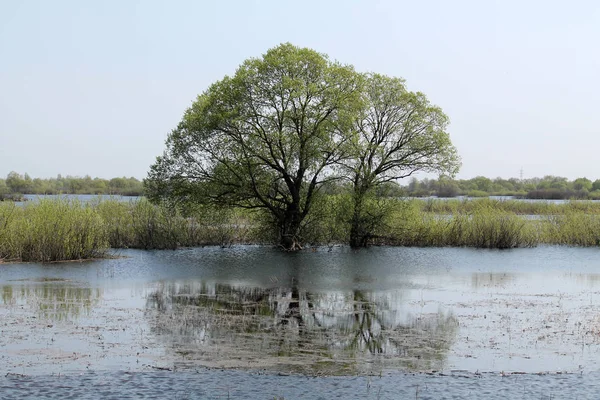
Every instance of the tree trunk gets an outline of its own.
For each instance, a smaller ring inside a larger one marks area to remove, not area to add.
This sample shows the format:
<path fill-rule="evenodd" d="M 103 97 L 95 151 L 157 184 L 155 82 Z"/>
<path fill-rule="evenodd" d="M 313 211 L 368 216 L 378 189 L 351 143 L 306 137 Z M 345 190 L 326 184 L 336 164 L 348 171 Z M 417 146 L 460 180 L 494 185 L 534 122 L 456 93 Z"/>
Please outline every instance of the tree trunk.
<path fill-rule="evenodd" d="M 291 206 L 285 213 L 283 218 L 280 222 L 280 233 L 279 244 L 285 251 L 295 251 L 302 250 L 302 245 L 300 235 L 301 215 L 297 207 Z"/>
<path fill-rule="evenodd" d="M 358 248 L 367 247 L 371 234 L 368 230 L 363 211 L 365 195 L 366 191 L 361 188 L 355 188 L 353 203 L 353 214 L 350 223 L 351 223 L 350 232 L 350 241 L 349 243 L 351 248 Z"/>
<path fill-rule="evenodd" d="M 359 226 L 353 225 L 351 226 L 350 237 L 350 247 L 355 249 L 360 248 L 367 247 L 370 236 L 368 233 L 364 233 Z"/>

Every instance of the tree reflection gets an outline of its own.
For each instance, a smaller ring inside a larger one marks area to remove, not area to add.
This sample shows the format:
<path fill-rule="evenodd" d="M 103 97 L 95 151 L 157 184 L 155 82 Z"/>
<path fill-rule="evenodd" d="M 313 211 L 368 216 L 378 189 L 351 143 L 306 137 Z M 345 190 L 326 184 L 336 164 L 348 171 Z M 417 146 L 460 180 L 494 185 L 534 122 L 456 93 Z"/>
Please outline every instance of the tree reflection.
<path fill-rule="evenodd" d="M 152 331 L 163 339 L 174 352 L 182 356 L 182 362 L 199 363 L 204 365 L 287 369 L 299 372 L 337 374 L 377 372 L 384 368 L 394 368 L 416 370 L 442 369 L 449 349 L 456 337 L 457 323 L 452 314 L 420 314 L 400 313 L 401 305 L 394 293 L 380 293 L 357 290 L 313 293 L 296 285 L 267 289 L 202 282 L 163 283 L 147 297 L 147 314 Z"/>
<path fill-rule="evenodd" d="M 473 273 L 471 276 L 471 282 L 472 286 L 476 289 L 485 288 L 491 288 L 504 287 L 511 283 L 515 280 L 515 275 L 510 273 L 500 273 L 489 272 L 485 273 Z"/>
<path fill-rule="evenodd" d="M 100 289 L 89 288 L 73 286 L 62 282 L 32 282 L 31 285 L 25 284 L 2 285 L 2 303 L 6 305 L 28 305 L 38 312 L 40 316 L 57 322 L 71 319 L 75 319 L 81 316 L 88 315 L 93 305 L 96 304 L 101 297 L 102 293 Z"/>

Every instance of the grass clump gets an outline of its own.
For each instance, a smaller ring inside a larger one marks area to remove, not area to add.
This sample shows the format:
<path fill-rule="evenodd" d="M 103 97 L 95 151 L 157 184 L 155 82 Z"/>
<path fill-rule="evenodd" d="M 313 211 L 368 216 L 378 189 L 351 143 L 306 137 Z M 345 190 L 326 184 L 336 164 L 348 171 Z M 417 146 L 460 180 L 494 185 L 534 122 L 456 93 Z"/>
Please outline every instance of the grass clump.
<path fill-rule="evenodd" d="M 119 248 L 162 249 L 174 249 L 187 244 L 186 229 L 186 221 L 176 212 L 170 212 L 164 207 L 151 205 L 146 199 L 135 202 L 120 202 L 116 200 L 101 201 L 95 206 L 95 210 L 105 223 L 106 230 L 111 248 Z"/>
<path fill-rule="evenodd" d="M 92 207 L 74 200 L 61 199 L 59 200 L 41 200 L 21 207 L 6 203 L 0 205 L 0 259 L 49 262 L 68 260 L 76 260 L 102 257 L 106 255 L 109 245 L 103 220 Z"/>
<path fill-rule="evenodd" d="M 107 234 L 112 248 L 167 249 L 175 249 L 179 247 L 187 247 L 207 245 L 219 245 L 225 247 L 238 243 L 245 243 L 249 241 L 252 225 L 248 218 L 241 210 L 231 209 L 220 209 L 197 206 L 186 210 L 185 217 L 179 210 L 163 205 L 155 205 L 144 199 L 133 202 L 122 202 L 117 200 L 99 201 L 95 207 L 98 213 L 106 223 Z"/>
<path fill-rule="evenodd" d="M 422 204 L 414 200 L 397 202 L 394 212 L 387 218 L 385 232 L 380 235 L 380 244 L 387 244 L 403 246 L 418 246 L 422 247 L 445 246 L 506 249 L 510 248 L 535 246 L 538 242 L 538 228 L 535 221 L 529 221 L 513 213 L 491 207 L 485 203 L 480 203 L 478 207 L 472 208 L 470 212 L 459 211 L 448 214 L 437 214 L 423 211 Z"/>
<path fill-rule="evenodd" d="M 422 211 L 440 214 L 457 213 L 471 213 L 483 207 L 509 212 L 521 215 L 549 215 L 564 214 L 573 211 L 578 211 L 590 214 L 600 214 L 600 202 L 581 200 L 573 200 L 562 203 L 555 203 L 547 201 L 541 201 L 505 200 L 485 198 L 479 199 L 460 199 L 442 200 L 438 199 L 418 200 L 408 200 L 420 202 Z"/>
<path fill-rule="evenodd" d="M 571 210 L 565 214 L 548 216 L 543 220 L 540 242 L 548 244 L 553 244 L 577 246 L 600 246 L 600 215 L 587 214 L 580 211 Z"/>

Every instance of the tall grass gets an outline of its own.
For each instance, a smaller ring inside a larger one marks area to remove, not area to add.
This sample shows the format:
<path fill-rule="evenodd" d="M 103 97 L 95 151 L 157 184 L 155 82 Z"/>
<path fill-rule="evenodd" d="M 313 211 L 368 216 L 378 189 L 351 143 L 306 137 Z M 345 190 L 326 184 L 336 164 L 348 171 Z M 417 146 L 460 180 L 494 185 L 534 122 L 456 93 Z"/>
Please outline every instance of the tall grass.
<path fill-rule="evenodd" d="M 76 200 L 43 200 L 21 207 L 6 203 L 0 205 L 0 259 L 12 259 L 26 261 L 39 261 L 46 262 L 95 258 L 104 256 L 109 246 L 103 220 L 93 208 L 77 201 Z"/>
<path fill-rule="evenodd" d="M 225 247 L 234 244 L 251 242 L 253 223 L 250 215 L 239 210 L 202 207 L 198 206 L 188 210 L 188 216 L 183 216 L 178 210 L 170 208 L 165 205 L 154 205 L 145 199 L 128 203 L 113 200 L 101 201 L 94 207 L 105 222 L 107 233 L 111 247 L 116 248 L 167 249 L 206 245 L 219 245 Z"/>
<path fill-rule="evenodd" d="M 473 212 L 482 207 L 486 207 L 522 215 L 549 215 L 564 214 L 573 211 L 577 211 L 592 214 L 600 214 L 600 202 L 586 201 L 570 201 L 563 203 L 555 203 L 544 201 L 539 201 L 501 200 L 485 198 L 479 199 L 467 199 L 463 200 L 457 199 L 448 200 L 434 199 L 422 200 L 416 199 L 406 200 L 417 202 L 420 206 L 422 211 L 441 214 L 468 213 Z"/>
<path fill-rule="evenodd" d="M 276 242 L 276 231 L 266 215 L 243 210 L 196 206 L 188 208 L 185 215 L 164 205 L 154 205 L 144 199 L 130 203 L 113 200 L 106 200 L 88 204 L 66 199 L 49 200 L 45 199 L 18 206 L 12 203 L 0 203 L 0 260 L 42 261 L 46 262 L 95 258 L 108 255 L 109 248 L 167 249 L 207 245 L 229 246 L 246 243 L 264 244 Z M 382 199 L 371 200 L 367 207 L 381 219 L 372 233 L 371 244 L 405 246 L 449 246 L 504 249 L 549 244 L 584 246 L 600 246 L 600 213 L 597 203 L 536 204 L 531 208 L 531 203 L 508 202 L 485 199 L 465 202 Z M 305 222 L 302 232 L 305 242 L 316 245 L 348 244 L 351 213 L 351 199 L 345 195 L 321 197 Z M 543 210 L 547 213 L 534 220 L 524 218 L 522 214 Z"/>
<path fill-rule="evenodd" d="M 404 246 L 446 246 L 488 248 L 500 248 L 529 247 L 538 244 L 538 230 L 537 221 L 528 221 L 513 213 L 496 209 L 485 204 L 481 204 L 470 212 L 458 212 L 452 215 L 439 215 L 422 211 L 421 205 L 412 201 L 399 205 L 388 223 L 388 230 L 383 243 Z"/>
<path fill-rule="evenodd" d="M 10 203 L 0 203 L 0 260 L 34 261 L 47 262 L 107 257 L 109 248 L 174 249 L 181 247 L 208 245 L 230 246 L 239 243 L 255 243 L 261 240 L 262 229 L 252 220 L 252 216 L 239 210 L 196 207 L 191 214 L 185 217 L 177 211 L 161 205 L 154 205 L 144 199 L 130 203 L 113 200 L 98 201 L 88 204 L 66 199 L 43 199 L 20 206 Z"/>
<path fill-rule="evenodd" d="M 544 219 L 540 237 L 540 243 L 579 246 L 600 246 L 600 215 L 591 215 L 575 211 L 571 211 L 560 215 L 549 216 Z"/>
<path fill-rule="evenodd" d="M 380 224 L 372 233 L 372 243 L 382 245 L 411 246 L 447 246 L 489 248 L 508 248 L 533 246 L 540 242 L 540 222 L 527 220 L 515 213 L 495 206 L 496 202 L 484 201 L 471 201 L 467 207 L 460 202 L 453 203 L 454 208 L 446 208 L 444 214 L 426 211 L 421 200 L 402 200 L 389 199 L 373 201 L 367 206 L 375 214 L 384 215 Z M 349 199 L 343 196 L 330 196 L 321 202 L 313 217 L 315 222 L 309 226 L 304 238 L 315 244 L 347 243 L 349 238 L 349 224 L 351 209 Z M 450 203 L 444 201 L 433 204 Z"/>

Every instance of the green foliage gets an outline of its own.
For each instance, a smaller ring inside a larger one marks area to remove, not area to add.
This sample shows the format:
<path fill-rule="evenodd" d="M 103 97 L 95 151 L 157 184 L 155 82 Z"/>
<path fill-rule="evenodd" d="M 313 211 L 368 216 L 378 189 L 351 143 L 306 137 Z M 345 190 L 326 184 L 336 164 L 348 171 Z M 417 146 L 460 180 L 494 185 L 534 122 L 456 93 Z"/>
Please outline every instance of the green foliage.
<path fill-rule="evenodd" d="M 0 179 L 0 198 L 5 194 L 109 194 L 133 196 L 141 196 L 143 193 L 143 186 L 142 182 L 133 177 L 127 178 L 115 178 L 108 180 L 88 176 L 82 177 L 71 176 L 63 177 L 59 175 L 55 178 L 43 179 L 37 178 L 33 179 L 27 174 L 22 175 L 13 171 L 8 174 L 6 180 Z"/>
<path fill-rule="evenodd" d="M 450 180 L 454 185 L 456 194 L 473 197 L 494 196 L 515 196 L 536 199 L 597 199 L 600 191 L 600 179 L 593 182 L 586 178 L 580 178 L 570 181 L 563 177 L 549 176 L 519 180 L 515 178 L 507 179 L 498 178 L 494 179 L 479 176 L 468 180 Z M 404 188 L 407 196 L 414 197 L 434 196 L 445 197 L 448 178 L 443 176 L 438 179 L 431 179 L 425 178 L 420 181 L 414 178 L 409 181 Z"/>
<path fill-rule="evenodd" d="M 188 216 L 184 215 L 176 209 L 165 204 L 155 205 L 143 199 L 135 202 L 121 202 L 113 200 L 99 202 L 95 208 L 106 224 L 107 233 L 111 247 L 116 248 L 169 249 L 206 245 L 214 245 L 229 246 L 233 244 L 248 242 L 251 235 L 251 230 L 254 225 L 248 213 L 238 209 L 228 209 L 203 206 L 198 206 L 191 210 L 187 210 Z"/>
<path fill-rule="evenodd" d="M 572 185 L 574 190 L 581 191 L 579 190 L 591 191 L 593 186 L 593 182 L 588 179 L 584 177 L 585 178 L 579 178 L 573 181 Z"/>
<path fill-rule="evenodd" d="M 368 74 L 365 78 L 365 86 L 363 92 L 365 106 L 356 118 L 355 127 L 356 134 L 351 144 L 348 157 L 340 163 L 345 167 L 345 175 L 353 184 L 353 213 L 351 220 L 350 245 L 354 247 L 365 247 L 384 219 L 383 208 L 376 207 L 372 194 L 388 182 L 406 177 L 418 172 L 433 172 L 452 175 L 459 169 L 460 161 L 446 131 L 448 119 L 439 107 L 431 105 L 424 94 L 407 91 L 403 80 L 376 74 Z M 455 196 L 458 190 L 455 184 L 449 180 L 440 179 L 438 191 L 445 196 Z"/>
<path fill-rule="evenodd" d="M 315 245 L 333 245 L 347 242 L 349 238 L 349 219 L 352 202 L 350 197 L 347 193 L 334 195 L 320 196 L 315 203 L 311 212 L 307 218 L 301 232 L 303 240 L 307 243 Z"/>
<path fill-rule="evenodd" d="M 238 69 L 233 77 L 227 77 L 215 83 L 196 100 L 176 129 L 168 136 L 165 152 L 152 167 L 145 183 L 150 199 L 156 202 L 165 200 L 174 203 L 183 201 L 197 201 L 209 204 L 266 210 L 279 231 L 280 245 L 292 251 L 300 247 L 300 231 L 317 193 L 327 181 L 334 165 L 345 156 L 344 147 L 348 141 L 353 119 L 361 103 L 360 90 L 362 79 L 351 67 L 332 62 L 325 56 L 309 49 L 283 44 L 270 50 L 260 58 L 246 60 Z"/>
<path fill-rule="evenodd" d="M 439 214 L 471 213 L 483 207 L 491 208 L 520 215 L 549 215 L 564 214 L 571 211 L 589 214 L 600 214 L 600 203 L 589 201 L 571 201 L 564 203 L 556 203 L 540 201 L 532 202 L 516 200 L 501 200 L 486 198 L 478 199 L 454 199 L 450 200 L 430 199 L 416 202 L 420 207 L 422 211 Z"/>
<path fill-rule="evenodd" d="M 260 58 L 246 60 L 233 75 L 215 83 L 197 98 L 178 126 L 168 137 L 164 154 L 152 166 L 144 185 L 152 202 L 166 201 L 175 206 L 190 202 L 264 210 L 278 231 L 280 245 L 287 250 L 299 250 L 303 237 L 316 217 L 310 215 L 321 190 L 331 188 L 328 184 L 338 178 L 353 184 L 350 244 L 364 246 L 383 219 L 382 211 L 364 208 L 368 201 L 372 205 L 381 192 L 399 188 L 391 182 L 419 171 L 454 174 L 461 163 L 446 131 L 448 119 L 438 106 L 431 105 L 423 93 L 407 91 L 403 80 L 376 74 L 359 74 L 350 66 L 341 65 L 310 49 L 283 44 L 270 50 Z M 447 188 L 456 191 L 451 181 Z"/>
<path fill-rule="evenodd" d="M 473 198 L 483 197 L 487 197 L 490 195 L 487 192 L 479 190 L 470 190 L 467 194 L 467 196 Z"/>
<path fill-rule="evenodd" d="M 451 246 L 501 249 L 532 246 L 537 244 L 537 228 L 533 222 L 524 219 L 513 213 L 500 210 L 481 204 L 468 213 L 461 212 L 448 216 L 435 214 L 422 211 L 422 205 L 417 201 L 408 201 L 398 207 L 390 232 L 391 244 L 407 246 Z"/>
<path fill-rule="evenodd" d="M 540 240 L 542 243 L 566 245 L 579 246 L 600 246 L 600 214 L 590 215 L 574 209 L 570 209 L 559 215 L 550 215 L 545 218 Z"/>
<path fill-rule="evenodd" d="M 171 249 L 190 246 L 217 245 L 225 247 L 240 243 L 269 244 L 278 243 L 277 232 L 272 231 L 271 214 L 240 209 L 195 205 L 179 211 L 165 204 L 155 205 L 145 200 L 126 202 L 111 200 L 88 204 L 67 200 L 43 200 L 22 206 L 7 202 L 0 204 L 0 260 L 40 261 L 45 262 L 94 258 L 108 256 L 108 248 Z M 564 204 L 532 203 L 484 199 L 463 201 L 417 200 L 401 200 L 374 196 L 367 199 L 366 208 L 374 215 L 378 213 L 376 226 L 372 227 L 372 243 L 379 245 L 414 246 L 451 246 L 500 249 L 548 244 L 583 246 L 600 246 L 600 204 L 592 202 L 572 202 Z M 349 194 L 321 195 L 316 198 L 313 211 L 303 224 L 301 234 L 304 241 L 313 245 L 331 245 L 348 243 L 352 213 L 352 199 Z M 538 213 L 539 218 L 529 219 L 519 214 Z"/>
<path fill-rule="evenodd" d="M 109 246 L 103 221 L 97 213 L 91 207 L 75 201 L 65 200 L 43 200 L 21 207 L 8 203 L 0 204 L 0 259 L 15 259 L 25 261 L 39 261 L 46 262 L 95 258 L 104 256 Z"/>
<path fill-rule="evenodd" d="M 9 193 L 10 190 L 6 183 L 4 179 L 0 179 L 0 199 L 5 195 Z"/>
<path fill-rule="evenodd" d="M 154 205 L 146 200 L 127 202 L 108 200 L 87 204 L 69 200 L 49 200 L 45 199 L 20 206 L 6 202 L 0 204 L 0 259 L 47 262 L 107 257 L 109 248 L 170 249 L 181 247 L 208 245 L 232 246 L 231 244 L 273 242 L 265 238 L 263 227 L 260 220 L 244 210 L 201 207 L 196 208 L 190 215 L 185 217 L 179 212 L 164 205 Z"/>

